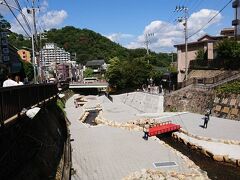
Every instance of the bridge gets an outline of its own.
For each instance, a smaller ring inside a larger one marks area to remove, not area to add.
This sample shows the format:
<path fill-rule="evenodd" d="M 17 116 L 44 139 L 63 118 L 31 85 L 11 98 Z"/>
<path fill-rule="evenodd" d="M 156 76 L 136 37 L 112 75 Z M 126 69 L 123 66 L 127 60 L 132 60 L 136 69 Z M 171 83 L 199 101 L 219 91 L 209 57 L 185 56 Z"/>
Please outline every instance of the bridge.
<path fill-rule="evenodd" d="M 73 82 L 69 84 L 69 89 L 106 89 L 108 87 L 108 83 L 105 81 L 97 81 L 95 82 L 91 82 L 87 83 L 81 82 Z"/>

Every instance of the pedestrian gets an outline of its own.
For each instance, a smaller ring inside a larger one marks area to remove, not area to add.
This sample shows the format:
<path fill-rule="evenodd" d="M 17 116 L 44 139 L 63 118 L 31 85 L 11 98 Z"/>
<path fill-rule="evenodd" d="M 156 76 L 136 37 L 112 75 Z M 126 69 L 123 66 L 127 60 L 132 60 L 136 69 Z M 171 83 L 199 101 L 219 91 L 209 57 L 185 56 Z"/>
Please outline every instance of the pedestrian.
<path fill-rule="evenodd" d="M 23 82 L 20 81 L 20 77 L 17 75 L 16 77 L 15 75 L 15 80 L 18 86 L 19 85 L 23 85 Z"/>
<path fill-rule="evenodd" d="M 148 140 L 149 132 L 149 130 L 150 126 L 148 122 L 147 121 L 143 128 L 144 136 L 142 137 L 146 140 Z"/>
<path fill-rule="evenodd" d="M 13 80 L 12 79 L 12 75 L 10 73 L 7 75 L 7 79 L 3 82 L 3 87 L 17 86 L 18 84 Z"/>
<path fill-rule="evenodd" d="M 208 117 L 206 113 L 204 119 L 204 123 L 203 127 L 206 128 L 207 128 L 208 123 L 209 119 L 209 115 Z"/>
<path fill-rule="evenodd" d="M 207 128 L 208 122 L 210 120 L 210 116 L 211 112 L 210 108 L 208 108 L 204 118 L 204 128 Z"/>

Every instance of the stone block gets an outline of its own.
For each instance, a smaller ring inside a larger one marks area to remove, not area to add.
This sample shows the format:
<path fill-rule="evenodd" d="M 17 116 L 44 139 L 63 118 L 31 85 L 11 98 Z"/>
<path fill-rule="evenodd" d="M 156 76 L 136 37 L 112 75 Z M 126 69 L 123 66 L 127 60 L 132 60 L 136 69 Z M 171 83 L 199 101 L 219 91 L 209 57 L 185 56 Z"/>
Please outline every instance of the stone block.
<path fill-rule="evenodd" d="M 228 102 L 228 98 L 223 98 L 222 100 L 222 104 L 227 104 Z"/>
<path fill-rule="evenodd" d="M 220 162 L 224 161 L 224 157 L 221 155 L 214 155 L 213 158 L 215 161 L 219 161 Z"/>
<path fill-rule="evenodd" d="M 232 109 L 230 114 L 233 115 L 238 116 L 239 110 L 239 109 L 234 108 Z"/>
<path fill-rule="evenodd" d="M 219 112 L 221 111 L 222 107 L 223 106 L 218 105 L 216 106 L 214 111 Z"/>
<path fill-rule="evenodd" d="M 235 106 L 237 101 L 237 99 L 231 99 L 230 104 L 230 106 Z"/>
<path fill-rule="evenodd" d="M 215 96 L 214 103 L 218 104 L 220 102 L 220 98 L 216 97 Z"/>
<path fill-rule="evenodd" d="M 222 113 L 224 113 L 228 114 L 230 110 L 230 108 L 228 107 L 224 107 L 222 111 Z"/>

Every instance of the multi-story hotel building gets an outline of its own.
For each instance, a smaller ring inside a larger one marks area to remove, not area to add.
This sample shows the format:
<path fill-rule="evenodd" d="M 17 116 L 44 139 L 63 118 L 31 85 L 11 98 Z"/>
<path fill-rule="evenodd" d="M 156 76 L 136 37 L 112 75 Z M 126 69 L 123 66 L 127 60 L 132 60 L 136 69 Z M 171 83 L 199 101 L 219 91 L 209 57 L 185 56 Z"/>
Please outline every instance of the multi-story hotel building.
<path fill-rule="evenodd" d="M 70 53 L 65 51 L 64 49 L 59 47 L 54 43 L 46 43 L 45 45 L 40 52 L 40 59 L 41 65 L 47 68 L 47 69 L 51 66 L 58 64 L 66 63 L 66 62 L 71 60 L 71 58 Z"/>

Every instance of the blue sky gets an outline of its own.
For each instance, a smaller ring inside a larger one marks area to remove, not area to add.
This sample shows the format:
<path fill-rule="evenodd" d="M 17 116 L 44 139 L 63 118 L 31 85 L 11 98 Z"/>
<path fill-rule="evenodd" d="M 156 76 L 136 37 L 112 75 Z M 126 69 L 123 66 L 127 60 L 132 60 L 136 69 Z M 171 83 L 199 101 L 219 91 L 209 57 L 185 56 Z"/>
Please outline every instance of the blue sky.
<path fill-rule="evenodd" d="M 47 0 L 40 0 L 38 3 L 42 10 L 38 13 L 37 17 L 43 29 L 58 28 L 68 25 L 74 26 L 80 28 L 88 28 L 108 37 L 112 40 L 130 48 L 143 47 L 144 43 L 145 34 L 150 33 L 154 33 L 154 37 L 149 41 L 151 42 L 150 49 L 157 51 L 168 51 L 172 49 L 172 45 L 183 41 L 183 26 L 173 21 L 178 17 L 182 17 L 182 13 L 173 12 L 177 4 L 178 5 L 186 5 L 189 9 L 189 34 L 193 33 L 200 28 L 224 6 L 229 0 Z M 193 37 L 191 41 L 195 40 L 200 36 L 207 33 L 214 35 L 218 34 L 222 28 L 231 27 L 231 22 L 234 16 L 234 12 L 230 4 L 224 11 L 211 22 L 209 27 L 203 29 L 198 35 Z M 2 7 L 0 9 L 7 18 L 12 24 L 12 30 L 18 32 L 22 31 L 10 13 L 6 10 L 1 9 Z M 20 0 L 20 3 L 24 9 L 25 6 L 30 4 L 25 0 Z M 8 0 L 8 2 L 14 4 L 13 0 Z M 29 17 L 29 21 L 31 22 L 31 17 Z"/>

